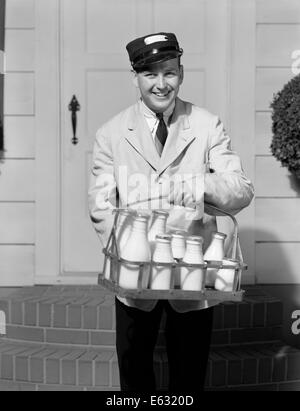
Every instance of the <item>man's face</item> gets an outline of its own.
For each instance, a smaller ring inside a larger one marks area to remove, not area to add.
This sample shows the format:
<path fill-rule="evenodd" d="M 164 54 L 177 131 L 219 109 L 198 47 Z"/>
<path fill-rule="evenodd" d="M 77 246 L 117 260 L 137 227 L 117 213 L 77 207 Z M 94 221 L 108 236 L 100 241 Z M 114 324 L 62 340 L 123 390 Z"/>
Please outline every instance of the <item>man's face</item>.
<path fill-rule="evenodd" d="M 153 64 L 144 71 L 135 74 L 134 83 L 139 89 L 144 103 L 153 111 L 157 113 L 161 113 L 166 111 L 176 98 L 183 80 L 183 67 L 179 65 L 179 60 L 176 58 L 159 63 Z"/>

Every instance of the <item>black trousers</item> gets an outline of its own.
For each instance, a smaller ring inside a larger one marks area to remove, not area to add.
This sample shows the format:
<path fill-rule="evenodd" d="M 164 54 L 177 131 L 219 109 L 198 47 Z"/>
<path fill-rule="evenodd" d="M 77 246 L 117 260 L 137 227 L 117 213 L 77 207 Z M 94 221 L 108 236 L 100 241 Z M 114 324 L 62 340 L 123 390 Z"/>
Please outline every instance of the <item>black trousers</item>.
<path fill-rule="evenodd" d="M 213 308 L 183 313 L 176 312 L 166 300 L 160 300 L 152 311 L 148 312 L 127 306 L 116 299 L 116 344 L 119 368 L 121 391 L 135 391 L 152 392 L 156 390 L 153 362 L 153 355 L 164 310 L 166 314 L 165 332 L 169 371 L 169 384 L 168 391 L 173 392 L 197 392 L 202 391 L 204 386 L 210 345 L 213 316 Z"/>

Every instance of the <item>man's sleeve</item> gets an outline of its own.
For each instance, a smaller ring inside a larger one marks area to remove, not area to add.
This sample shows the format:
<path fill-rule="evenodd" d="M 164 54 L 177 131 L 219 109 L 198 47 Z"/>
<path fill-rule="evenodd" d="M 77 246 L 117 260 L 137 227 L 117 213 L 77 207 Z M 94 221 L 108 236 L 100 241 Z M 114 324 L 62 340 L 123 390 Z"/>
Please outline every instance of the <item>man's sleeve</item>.
<path fill-rule="evenodd" d="M 226 133 L 222 122 L 216 117 L 214 117 L 210 131 L 210 137 L 208 150 L 208 167 L 209 171 L 205 175 L 205 202 L 213 205 L 221 209 L 230 213 L 235 214 L 245 207 L 249 205 L 254 195 L 254 189 L 252 183 L 245 175 L 242 168 L 241 161 L 237 154 L 231 150 L 231 144 L 230 139 Z"/>
<path fill-rule="evenodd" d="M 94 226 L 104 246 L 106 245 L 112 226 L 114 218 L 112 212 L 117 205 L 118 194 L 114 175 L 113 158 L 110 145 L 104 134 L 102 128 L 97 132 L 93 155 L 93 160 L 88 198 L 89 200 L 89 206 L 90 216 Z"/>

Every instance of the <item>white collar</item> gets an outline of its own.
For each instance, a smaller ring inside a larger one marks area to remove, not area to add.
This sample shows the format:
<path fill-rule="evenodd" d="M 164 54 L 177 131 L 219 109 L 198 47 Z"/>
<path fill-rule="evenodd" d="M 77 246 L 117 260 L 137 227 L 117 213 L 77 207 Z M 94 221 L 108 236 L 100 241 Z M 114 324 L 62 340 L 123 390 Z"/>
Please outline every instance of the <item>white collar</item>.
<path fill-rule="evenodd" d="M 157 117 L 155 112 L 154 112 L 146 105 L 142 99 L 140 99 L 141 104 L 141 108 L 142 112 L 147 119 L 157 121 Z M 175 100 L 170 107 L 163 113 L 164 121 L 168 124 L 169 119 L 173 112 L 175 107 Z"/>

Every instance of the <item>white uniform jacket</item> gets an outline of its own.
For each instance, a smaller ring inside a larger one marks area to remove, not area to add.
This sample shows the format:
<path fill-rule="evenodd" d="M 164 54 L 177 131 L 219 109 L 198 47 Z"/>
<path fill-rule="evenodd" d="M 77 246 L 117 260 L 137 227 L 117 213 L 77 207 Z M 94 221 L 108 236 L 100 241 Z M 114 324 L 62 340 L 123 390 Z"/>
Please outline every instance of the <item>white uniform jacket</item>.
<path fill-rule="evenodd" d="M 177 98 L 167 140 L 161 158 L 158 154 L 151 134 L 141 109 L 141 101 L 130 107 L 111 119 L 98 130 L 94 147 L 92 173 L 89 194 L 89 206 L 91 218 L 103 245 L 106 244 L 112 226 L 113 218 L 111 210 L 116 206 L 123 207 L 135 200 L 142 201 L 143 208 L 149 198 L 156 198 L 164 189 L 166 181 L 177 176 L 195 175 L 202 176 L 204 195 L 205 201 L 225 211 L 235 214 L 251 203 L 254 192 L 252 184 L 243 173 L 240 159 L 230 146 L 230 139 L 226 133 L 223 125 L 218 117 L 201 108 Z M 172 209 L 165 199 L 160 201 L 157 208 L 168 208 L 170 215 L 168 222 L 168 229 L 183 229 L 194 235 L 201 235 L 204 239 L 204 249 L 209 245 L 212 232 L 217 230 L 215 217 L 202 212 L 198 217 L 190 216 L 190 210 L 178 206 Z M 170 300 L 170 304 L 179 312 L 182 312 L 209 307 L 202 302 Z M 148 311 L 154 308 L 157 301 L 151 300 L 147 301 L 126 299 L 126 304 Z M 151 209 L 157 207 L 154 199 L 151 203 Z M 197 200 L 203 204 L 203 200 L 198 193 Z"/>

